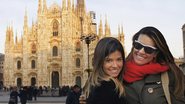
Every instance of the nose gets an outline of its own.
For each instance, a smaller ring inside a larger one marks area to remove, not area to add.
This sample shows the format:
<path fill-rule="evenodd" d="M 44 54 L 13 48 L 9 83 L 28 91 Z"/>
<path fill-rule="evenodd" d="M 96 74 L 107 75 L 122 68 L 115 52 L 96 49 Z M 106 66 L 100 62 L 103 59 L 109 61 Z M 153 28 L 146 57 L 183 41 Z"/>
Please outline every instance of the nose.
<path fill-rule="evenodd" d="M 112 64 L 113 67 L 117 67 L 118 65 L 117 61 L 113 61 Z"/>
<path fill-rule="evenodd" d="M 140 53 L 145 54 L 144 47 L 139 50 L 137 51 Z"/>

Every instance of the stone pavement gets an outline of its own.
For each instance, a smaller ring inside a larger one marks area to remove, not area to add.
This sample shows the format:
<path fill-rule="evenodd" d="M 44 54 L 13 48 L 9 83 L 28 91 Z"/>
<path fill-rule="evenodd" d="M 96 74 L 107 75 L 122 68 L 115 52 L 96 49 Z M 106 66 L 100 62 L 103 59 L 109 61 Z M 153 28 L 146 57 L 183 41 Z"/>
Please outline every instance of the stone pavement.
<path fill-rule="evenodd" d="M 37 101 L 31 100 L 33 101 L 28 101 L 27 104 L 65 104 L 66 97 L 37 97 Z M 8 104 L 9 96 L 9 92 L 1 92 L 0 90 L 0 104 Z M 17 103 L 20 104 L 20 103 L 21 102 Z"/>

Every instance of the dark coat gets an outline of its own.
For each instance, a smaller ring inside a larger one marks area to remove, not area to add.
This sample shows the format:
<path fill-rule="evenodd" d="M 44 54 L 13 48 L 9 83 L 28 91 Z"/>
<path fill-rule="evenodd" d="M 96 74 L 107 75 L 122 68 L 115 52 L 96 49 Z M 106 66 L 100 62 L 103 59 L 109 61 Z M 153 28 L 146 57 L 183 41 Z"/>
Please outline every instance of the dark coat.
<path fill-rule="evenodd" d="M 134 82 L 135 83 L 126 84 L 126 97 L 128 101 L 129 104 L 168 104 L 166 99 L 165 96 L 162 85 L 161 78 L 161 74 L 157 74 L 153 75 L 149 75 L 147 76 L 142 80 Z M 174 91 L 174 80 L 175 82 L 174 75 L 173 76 L 172 72 L 168 72 L 169 78 L 169 88 L 171 96 L 172 104 L 185 104 L 185 102 L 177 100 L 174 96 L 172 92 Z M 185 101 L 185 98 L 184 99 Z"/>
<path fill-rule="evenodd" d="M 21 90 L 19 95 L 20 99 L 20 102 L 24 104 L 26 104 L 27 100 L 27 95 L 28 97 L 27 92 L 26 90 Z"/>
<path fill-rule="evenodd" d="M 9 104 L 17 104 L 18 102 L 18 92 L 16 91 L 12 91 L 10 94 L 10 98 L 11 98 L 15 99 L 15 103 L 9 102 Z"/>
<path fill-rule="evenodd" d="M 72 90 L 68 93 L 66 100 L 66 104 L 79 104 L 79 98 L 81 94 L 80 93 L 79 91 L 78 93 Z"/>
<path fill-rule="evenodd" d="M 119 97 L 119 95 L 116 91 L 115 89 L 115 85 L 113 81 L 108 81 L 110 82 L 103 81 L 101 84 L 101 86 L 94 88 L 92 88 L 92 91 L 87 99 L 87 104 L 127 104 L 126 99 L 125 101 L 125 97 Z"/>

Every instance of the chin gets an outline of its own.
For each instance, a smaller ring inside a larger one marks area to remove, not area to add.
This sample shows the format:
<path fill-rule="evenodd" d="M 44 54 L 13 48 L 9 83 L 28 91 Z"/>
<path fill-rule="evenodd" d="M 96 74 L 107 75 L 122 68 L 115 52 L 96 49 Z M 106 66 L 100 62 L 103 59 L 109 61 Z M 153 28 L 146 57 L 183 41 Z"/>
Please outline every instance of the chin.
<path fill-rule="evenodd" d="M 134 60 L 134 62 L 138 65 L 143 65 L 147 63 L 141 60 Z"/>

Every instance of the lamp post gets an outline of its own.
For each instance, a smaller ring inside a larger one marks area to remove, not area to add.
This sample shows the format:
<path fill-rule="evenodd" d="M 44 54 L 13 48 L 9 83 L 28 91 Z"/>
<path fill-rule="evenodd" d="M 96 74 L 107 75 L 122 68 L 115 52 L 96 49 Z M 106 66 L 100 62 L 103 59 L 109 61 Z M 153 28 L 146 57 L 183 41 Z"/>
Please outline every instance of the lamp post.
<path fill-rule="evenodd" d="M 96 38 L 95 34 L 90 34 L 86 36 L 81 36 L 80 40 L 81 39 L 82 42 L 84 40 L 87 46 L 87 51 L 88 59 L 87 57 L 88 63 L 88 68 L 84 71 L 87 71 L 88 75 L 89 78 L 91 70 L 89 64 L 89 46 L 92 40 L 93 42 Z"/>

